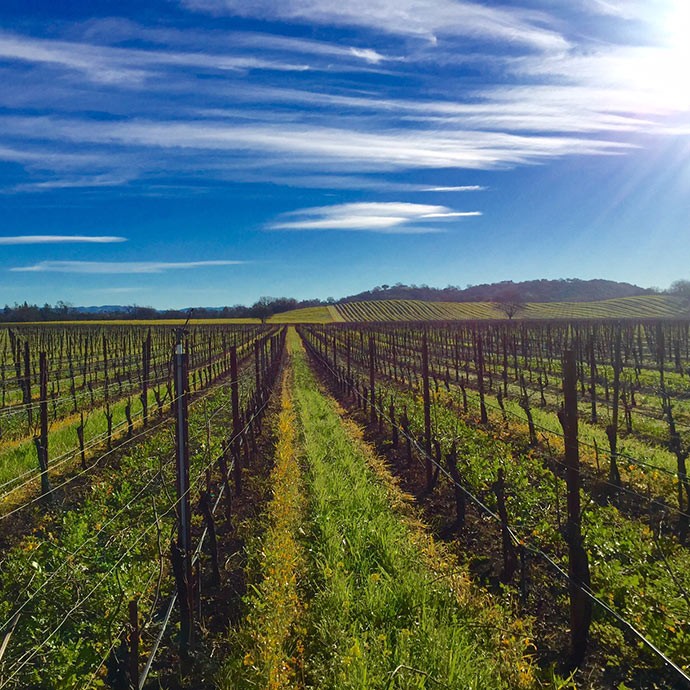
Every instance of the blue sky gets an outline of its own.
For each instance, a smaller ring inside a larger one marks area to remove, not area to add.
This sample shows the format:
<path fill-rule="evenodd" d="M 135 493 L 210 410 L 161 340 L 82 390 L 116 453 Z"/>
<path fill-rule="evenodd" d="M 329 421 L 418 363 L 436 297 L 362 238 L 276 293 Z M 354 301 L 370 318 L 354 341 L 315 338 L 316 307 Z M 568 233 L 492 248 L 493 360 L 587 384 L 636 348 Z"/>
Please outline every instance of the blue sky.
<path fill-rule="evenodd" d="M 88 0 L 2 0 L 0 14 L 0 303 L 69 301 L 75 304 L 138 304 L 165 307 L 249 303 L 261 296 L 337 297 L 395 281 L 438 286 L 536 278 L 600 277 L 662 288 L 690 273 L 690 214 L 690 4 L 685 0 L 507 0 L 503 3 L 444 0 L 156 0 L 145 2 Z"/>

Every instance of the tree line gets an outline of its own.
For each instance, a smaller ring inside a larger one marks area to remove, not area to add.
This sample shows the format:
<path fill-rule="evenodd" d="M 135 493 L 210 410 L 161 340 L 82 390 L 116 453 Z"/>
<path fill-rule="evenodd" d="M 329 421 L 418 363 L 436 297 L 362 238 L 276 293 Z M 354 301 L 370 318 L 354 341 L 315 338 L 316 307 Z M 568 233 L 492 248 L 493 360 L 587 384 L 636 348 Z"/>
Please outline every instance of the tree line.
<path fill-rule="evenodd" d="M 502 300 L 502 295 L 508 291 L 516 295 L 524 302 L 592 301 L 625 297 L 630 297 L 659 292 L 657 288 L 642 288 L 633 284 L 601 279 L 585 280 L 570 278 L 552 280 L 544 279 L 516 282 L 508 280 L 489 284 L 468 285 L 464 288 L 457 285 L 449 285 L 444 288 L 431 287 L 425 284 L 420 285 L 397 283 L 393 285 L 383 284 L 367 291 L 343 298 L 340 302 L 367 301 L 389 299 L 464 302 L 496 302 Z"/>
<path fill-rule="evenodd" d="M 41 306 L 26 302 L 6 305 L 0 313 L 0 322 L 24 323 L 30 322 L 107 320 L 156 320 L 185 318 L 190 314 L 190 309 L 177 309 L 159 310 L 152 307 L 139 305 L 90 308 L 75 307 L 67 302 L 59 301 L 55 305 L 45 304 Z M 331 298 L 326 301 L 317 299 L 305 300 L 283 297 L 278 298 L 262 297 L 250 306 L 241 305 L 227 306 L 220 308 L 197 307 L 193 309 L 193 317 L 199 319 L 258 318 L 264 321 L 272 315 L 296 309 L 331 304 L 335 301 Z"/>

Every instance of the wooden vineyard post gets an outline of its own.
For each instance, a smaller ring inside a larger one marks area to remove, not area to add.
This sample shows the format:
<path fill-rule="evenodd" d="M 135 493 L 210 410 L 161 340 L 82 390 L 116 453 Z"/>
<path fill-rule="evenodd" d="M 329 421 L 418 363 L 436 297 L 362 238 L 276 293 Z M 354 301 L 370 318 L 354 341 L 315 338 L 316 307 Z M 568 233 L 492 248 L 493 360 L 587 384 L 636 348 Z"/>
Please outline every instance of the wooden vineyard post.
<path fill-rule="evenodd" d="M 606 427 L 606 433 L 609 441 L 610 451 L 610 460 L 609 481 L 616 486 L 620 486 L 621 481 L 617 461 L 618 418 L 619 406 L 621 364 L 621 327 L 617 324 L 615 335 L 614 348 L 613 377 L 612 415 L 611 424 Z"/>
<path fill-rule="evenodd" d="M 255 379 L 256 395 L 260 405 L 263 401 L 263 392 L 261 384 L 261 355 L 260 350 L 261 346 L 259 341 L 257 340 L 254 346 L 255 374 Z"/>
<path fill-rule="evenodd" d="M 661 390 L 665 390 L 664 368 L 665 348 L 664 332 L 660 321 L 656 325 L 656 353 L 657 365 L 659 370 L 660 380 L 659 386 Z"/>
<path fill-rule="evenodd" d="M 231 526 L 232 514 L 232 497 L 229 482 L 229 474 L 227 462 L 227 451 L 224 451 L 217 460 L 221 474 L 222 482 L 224 487 L 225 499 L 225 516 L 228 526 Z"/>
<path fill-rule="evenodd" d="M 207 354 L 206 375 L 206 384 L 210 385 L 213 375 L 213 362 L 212 345 L 212 341 L 210 337 L 208 339 L 208 350 Z"/>
<path fill-rule="evenodd" d="M 33 427 L 33 414 L 31 390 L 31 363 L 29 343 L 27 339 L 24 343 L 24 373 L 22 386 L 23 402 L 26 407 L 29 428 Z"/>
<path fill-rule="evenodd" d="M 457 467 L 457 447 L 454 441 L 450 450 L 446 457 L 446 465 L 453 481 L 454 492 L 456 505 L 456 519 L 454 527 L 459 528 L 464 525 L 466 516 L 466 505 L 465 494 L 462 488 L 461 477 Z"/>
<path fill-rule="evenodd" d="M 503 582 L 507 583 L 511 581 L 516 568 L 516 559 L 515 548 L 509 530 L 508 514 L 506 504 L 504 471 L 499 467 L 497 480 L 492 486 L 497 502 L 497 510 L 501 524 L 503 563 L 503 569 L 502 578 Z"/>
<path fill-rule="evenodd" d="M 39 433 L 34 439 L 37 451 L 39 468 L 41 473 L 41 493 L 44 498 L 49 496 L 51 489 L 48 474 L 48 383 L 47 356 L 45 352 L 41 352 L 39 358 L 39 384 L 40 388 L 39 399 Z"/>
<path fill-rule="evenodd" d="M 334 333 L 332 340 L 332 365 L 335 375 L 337 375 L 337 338 Z"/>
<path fill-rule="evenodd" d="M 128 398 L 125 407 L 125 413 L 127 425 L 127 438 L 131 439 L 133 435 L 134 429 L 134 424 L 132 416 L 131 400 L 132 399 Z"/>
<path fill-rule="evenodd" d="M 268 368 L 267 347 L 267 339 L 265 338 L 262 340 L 261 351 L 262 370 L 264 373 L 268 372 L 269 366 Z"/>
<path fill-rule="evenodd" d="M 76 414 L 78 407 L 76 393 L 75 375 L 73 357 L 72 351 L 70 345 L 68 344 L 67 354 L 68 364 L 68 374 L 70 381 L 70 394 L 72 398 L 72 413 Z"/>
<path fill-rule="evenodd" d="M 433 483 L 433 472 L 431 456 L 432 449 L 431 444 L 431 408 L 429 382 L 428 334 L 426 328 L 424 328 L 422 338 L 422 368 L 423 390 L 424 422 L 425 463 L 427 490 L 431 491 Z"/>
<path fill-rule="evenodd" d="M 370 422 L 372 425 L 376 424 L 377 419 L 376 410 L 375 376 L 375 341 L 373 336 L 369 336 L 369 388 L 371 404 L 370 411 Z"/>
<path fill-rule="evenodd" d="M 237 345 L 232 345 L 231 350 L 231 397 L 233 428 L 232 432 L 233 438 L 232 445 L 233 467 L 235 483 L 235 490 L 237 495 L 241 494 L 242 480 L 242 470 L 240 456 L 240 441 L 241 423 L 239 405 L 239 387 L 238 374 Z"/>
<path fill-rule="evenodd" d="M 151 354 L 151 330 L 149 329 L 147 337 L 143 342 L 142 365 L 142 396 L 141 394 L 142 410 L 143 425 L 145 428 L 148 424 L 148 391 L 150 374 Z"/>
<path fill-rule="evenodd" d="M 538 441 L 533 418 L 531 411 L 529 397 L 523 374 L 520 372 L 520 395 L 519 404 L 525 413 L 527 418 L 530 442 L 530 446 L 535 447 L 538 445 Z"/>
<path fill-rule="evenodd" d="M 193 596 L 192 577 L 191 518 L 189 474 L 188 394 L 189 390 L 188 373 L 188 355 L 184 352 L 182 328 L 178 333 L 174 362 L 175 409 L 176 431 L 176 479 L 178 530 L 177 543 L 173 550 L 173 568 L 175 572 L 180 606 L 180 648 L 182 656 L 186 655 L 192 639 Z"/>
<path fill-rule="evenodd" d="M 84 436 L 85 424 L 84 415 L 82 411 L 80 414 L 80 423 L 76 429 L 78 438 L 80 453 L 81 465 L 82 469 L 86 469 L 85 442 Z"/>
<path fill-rule="evenodd" d="M 580 468 L 578 438 L 577 380 L 575 355 L 571 349 L 564 352 L 564 376 L 563 381 L 564 405 L 558 416 L 564 432 L 568 517 L 566 527 L 566 538 L 569 550 L 569 578 L 571 643 L 571 658 L 574 666 L 579 666 L 584 659 L 592 613 L 592 602 L 585 590 L 590 588 L 590 577 L 588 559 L 582 543 L 580 493 Z"/>
<path fill-rule="evenodd" d="M 506 398 L 508 397 L 508 361 L 507 338 L 505 331 L 501 336 L 502 350 L 502 373 L 501 373 L 503 384 L 503 397 Z"/>
<path fill-rule="evenodd" d="M 678 478 L 677 491 L 679 511 L 678 526 L 678 531 L 681 542 L 686 542 L 689 521 L 684 499 L 684 492 L 687 496 L 690 507 L 690 485 L 688 481 L 686 463 L 690 448 L 684 447 L 674 419 L 670 395 L 662 388 L 662 408 L 667 420 L 669 431 L 669 449 L 676 457 Z"/>
<path fill-rule="evenodd" d="M 596 370 L 595 347 L 594 335 L 593 332 L 590 336 L 588 348 L 589 354 L 590 382 L 591 410 L 590 420 L 592 424 L 597 424 L 596 391 Z"/>
<path fill-rule="evenodd" d="M 396 342 L 396 338 L 395 334 L 391 334 L 391 350 L 392 368 L 393 378 L 396 383 L 398 382 L 398 370 L 397 361 Z"/>
<path fill-rule="evenodd" d="M 351 333 L 347 332 L 346 339 L 346 366 L 347 388 L 347 394 L 350 399 L 353 394 L 352 386 L 351 369 L 351 351 L 350 334 Z"/>
<path fill-rule="evenodd" d="M 484 374 L 484 359 L 482 338 L 481 333 L 476 333 L 476 362 L 478 385 L 478 390 L 480 398 L 480 419 L 482 424 L 486 424 L 488 421 L 488 416 L 485 401 Z"/>
<path fill-rule="evenodd" d="M 107 447 L 110 451 L 112 443 L 112 428 L 113 416 L 110 407 L 109 384 L 108 359 L 108 353 L 107 340 L 105 335 L 102 335 L 102 342 L 103 364 L 103 372 L 104 380 L 103 384 L 105 407 L 105 413 L 107 424 Z"/>

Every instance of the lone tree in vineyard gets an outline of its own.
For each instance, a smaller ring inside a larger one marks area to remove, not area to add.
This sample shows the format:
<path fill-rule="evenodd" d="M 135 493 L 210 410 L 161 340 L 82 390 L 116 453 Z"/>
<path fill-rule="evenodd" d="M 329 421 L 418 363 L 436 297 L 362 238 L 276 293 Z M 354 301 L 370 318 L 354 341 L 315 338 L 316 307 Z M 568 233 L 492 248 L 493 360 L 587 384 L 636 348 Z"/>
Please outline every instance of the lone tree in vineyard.
<path fill-rule="evenodd" d="M 527 305 L 520 295 L 518 290 L 514 288 L 509 288 L 499 293 L 495 298 L 493 303 L 495 307 L 508 317 L 510 319 L 520 312 L 525 310 Z"/>
<path fill-rule="evenodd" d="M 668 289 L 668 293 L 685 299 L 689 307 L 690 305 L 690 280 L 685 280 L 681 279 L 673 282 Z"/>
<path fill-rule="evenodd" d="M 252 305 L 250 312 L 251 316 L 261 319 L 261 322 L 265 324 L 267 320 L 273 313 L 273 298 L 264 296 Z"/>

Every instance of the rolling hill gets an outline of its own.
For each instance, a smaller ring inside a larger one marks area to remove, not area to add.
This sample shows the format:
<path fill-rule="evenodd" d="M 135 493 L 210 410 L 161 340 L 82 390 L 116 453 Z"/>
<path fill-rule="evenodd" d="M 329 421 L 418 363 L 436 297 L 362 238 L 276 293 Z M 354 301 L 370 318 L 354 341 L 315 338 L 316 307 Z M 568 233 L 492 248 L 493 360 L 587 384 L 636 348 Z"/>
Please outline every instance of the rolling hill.
<path fill-rule="evenodd" d="M 506 281 L 468 286 L 464 288 L 453 286 L 439 288 L 398 283 L 394 285 L 382 285 L 366 291 L 339 299 L 338 304 L 354 302 L 389 300 L 419 300 L 427 302 L 494 302 L 507 292 L 515 294 L 524 302 L 587 302 L 655 294 L 653 290 L 628 283 L 602 279 L 585 280 L 574 278 L 541 279 L 518 282 Z"/>
<path fill-rule="evenodd" d="M 276 315 L 270 319 L 269 323 L 311 323 L 397 321 L 441 321 L 507 318 L 490 302 L 443 302 L 416 300 L 370 300 L 372 301 L 351 302 L 325 307 L 299 309 Z M 638 296 L 586 302 L 537 302 L 527 303 L 526 308 L 514 318 L 518 319 L 661 318 L 678 318 L 690 316 L 690 310 L 687 300 L 669 295 L 647 294 Z"/>

